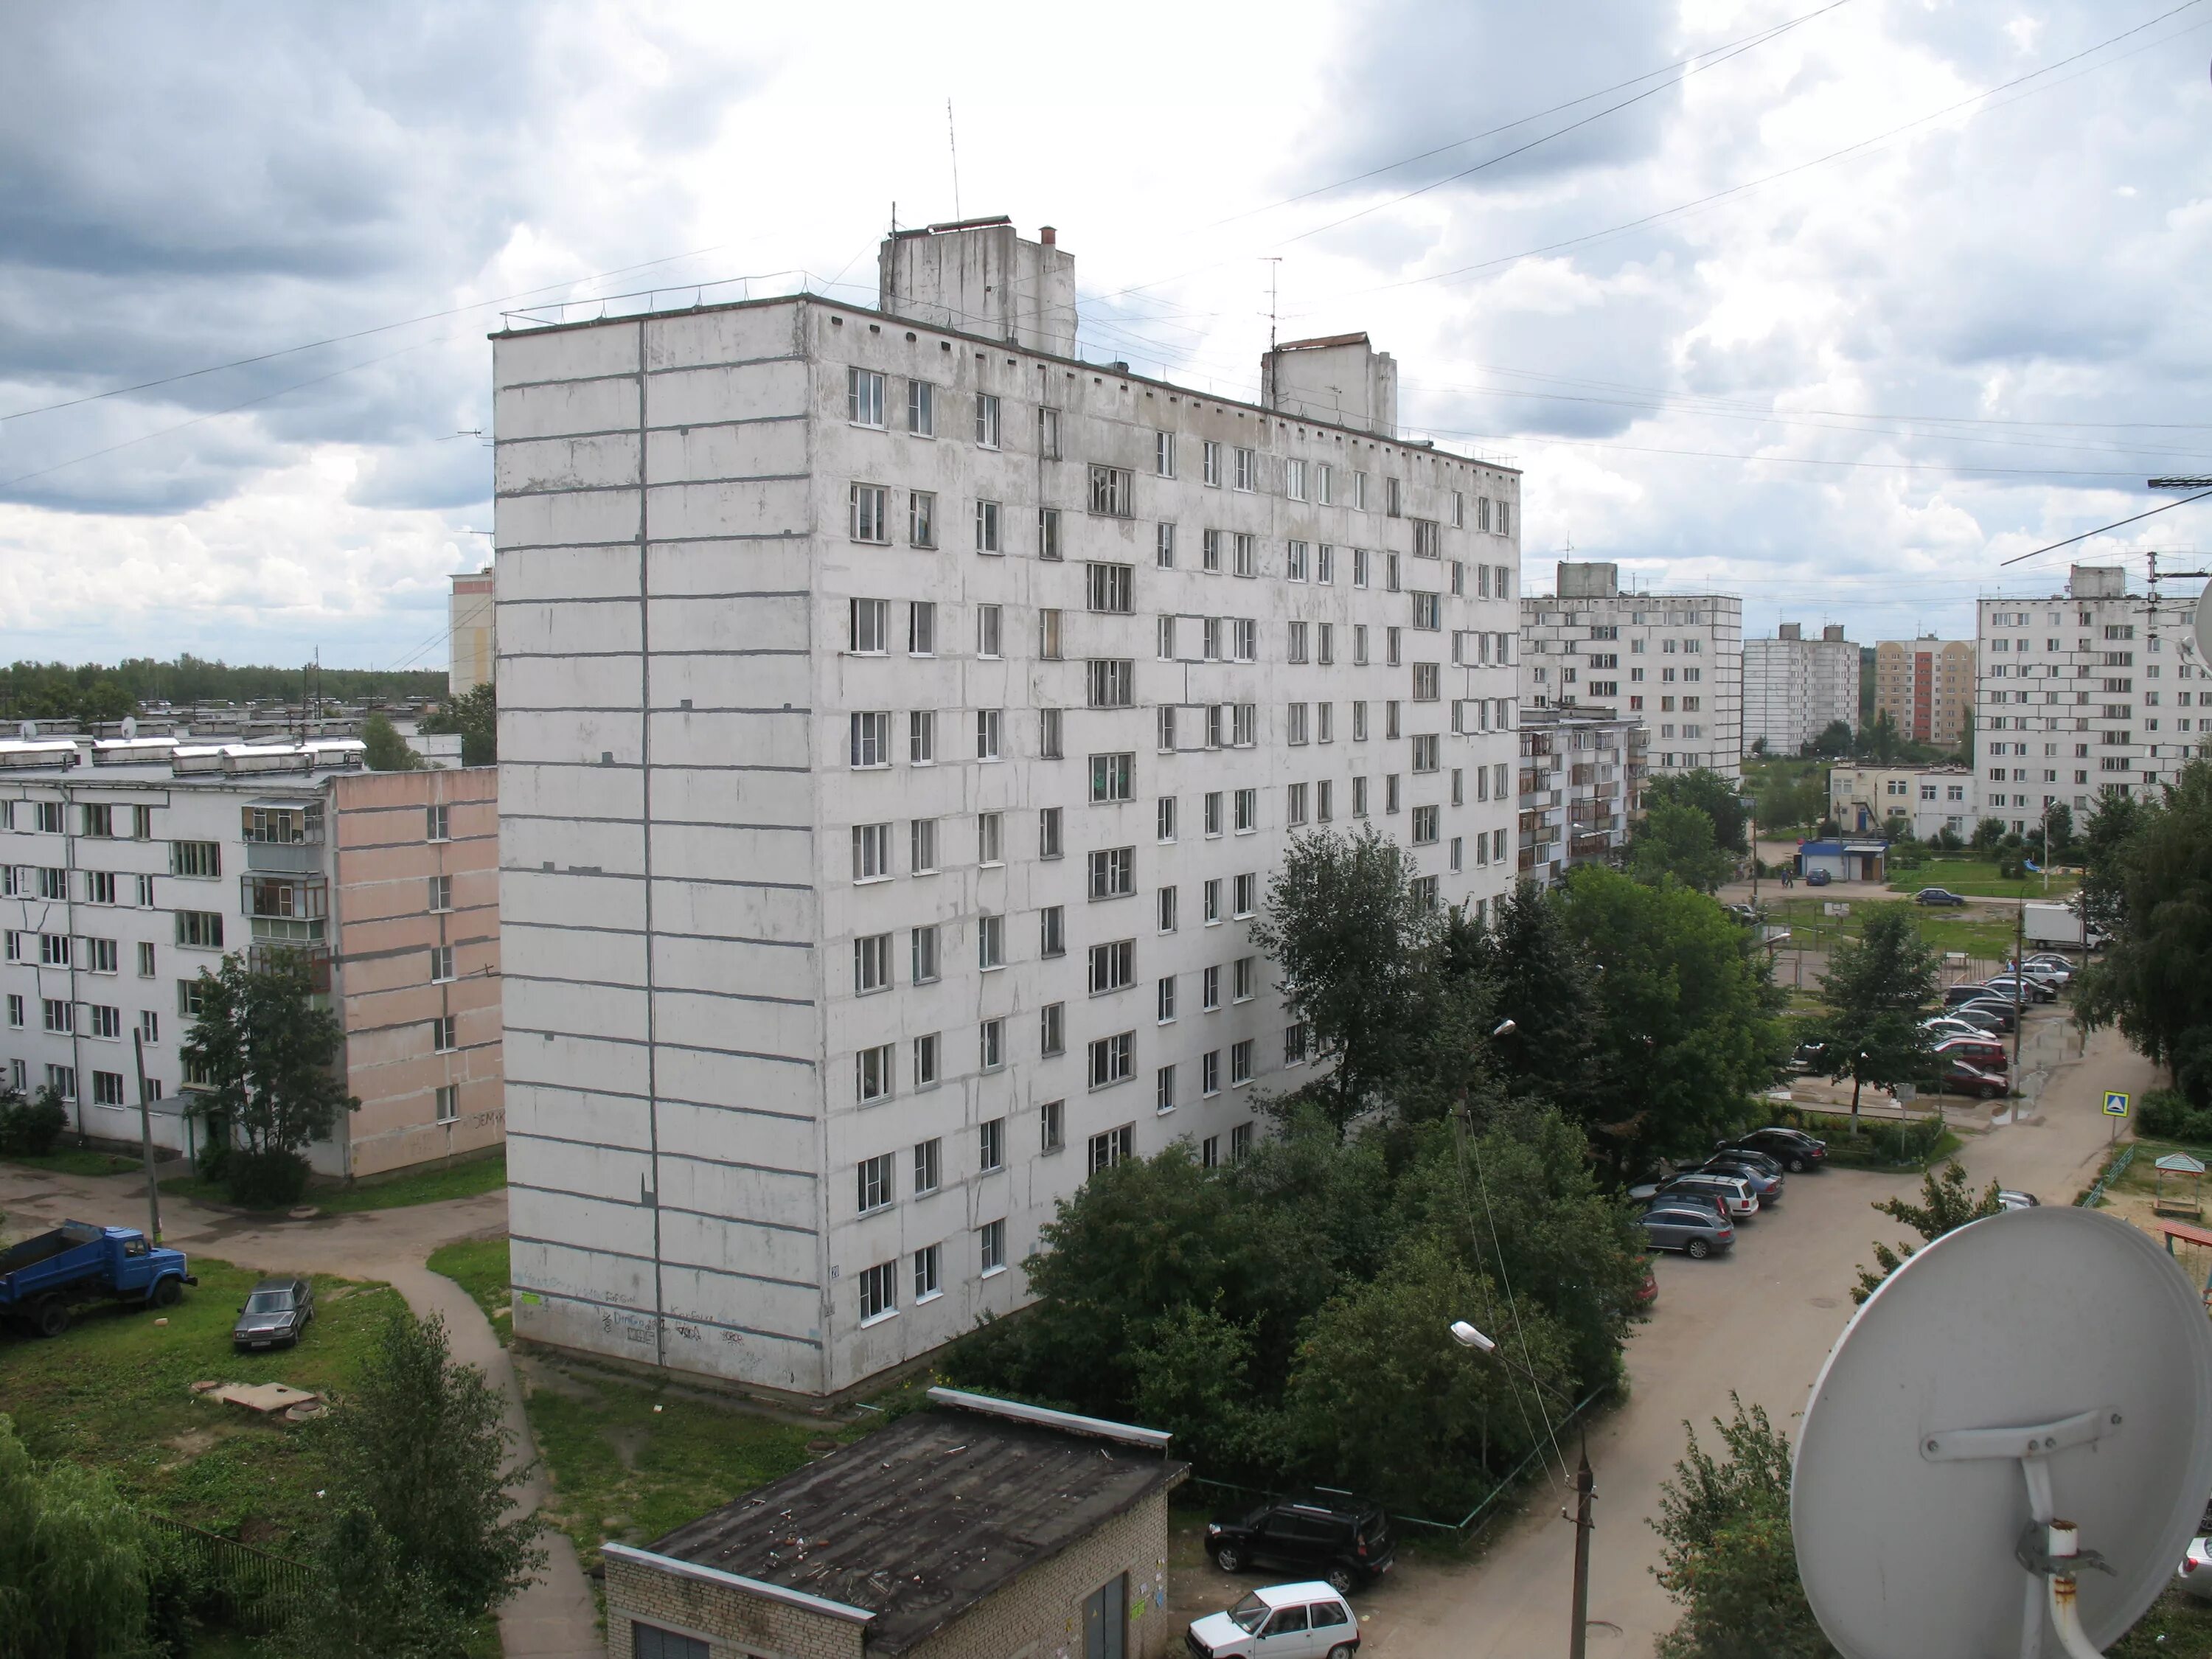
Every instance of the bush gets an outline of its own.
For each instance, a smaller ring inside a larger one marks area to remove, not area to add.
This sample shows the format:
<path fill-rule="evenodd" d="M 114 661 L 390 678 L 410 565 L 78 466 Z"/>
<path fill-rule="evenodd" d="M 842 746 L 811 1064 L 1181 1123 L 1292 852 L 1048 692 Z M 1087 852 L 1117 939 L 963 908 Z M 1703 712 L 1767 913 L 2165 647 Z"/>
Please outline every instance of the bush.
<path fill-rule="evenodd" d="M 230 1201 L 248 1208 L 266 1209 L 286 1207 L 298 1203 L 305 1191 L 310 1170 L 307 1161 L 297 1152 L 273 1149 L 257 1152 L 234 1147 L 223 1160 L 222 1179 Z"/>
<path fill-rule="evenodd" d="M 13 1090 L 0 1097 L 0 1156 L 40 1156 L 51 1152 L 68 1124 L 68 1113 L 57 1091 L 49 1085 L 27 1100 Z"/>
<path fill-rule="evenodd" d="M 2136 1121 L 2138 1132 L 2155 1138 L 2212 1145 L 2212 1110 L 2197 1109 L 2179 1091 L 2165 1089 L 2146 1091 L 2139 1105 Z"/>

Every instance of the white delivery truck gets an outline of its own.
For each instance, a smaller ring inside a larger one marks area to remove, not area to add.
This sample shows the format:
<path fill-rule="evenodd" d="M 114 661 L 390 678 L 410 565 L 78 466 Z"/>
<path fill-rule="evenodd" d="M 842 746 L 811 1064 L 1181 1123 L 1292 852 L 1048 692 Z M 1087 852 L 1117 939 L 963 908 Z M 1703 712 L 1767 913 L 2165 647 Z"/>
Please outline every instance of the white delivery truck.
<path fill-rule="evenodd" d="M 2058 902 L 2028 902 L 2025 903 L 2024 935 L 2029 944 L 2078 950 L 2103 945 L 2102 934 L 2086 935 L 2084 921 L 2071 904 Z"/>

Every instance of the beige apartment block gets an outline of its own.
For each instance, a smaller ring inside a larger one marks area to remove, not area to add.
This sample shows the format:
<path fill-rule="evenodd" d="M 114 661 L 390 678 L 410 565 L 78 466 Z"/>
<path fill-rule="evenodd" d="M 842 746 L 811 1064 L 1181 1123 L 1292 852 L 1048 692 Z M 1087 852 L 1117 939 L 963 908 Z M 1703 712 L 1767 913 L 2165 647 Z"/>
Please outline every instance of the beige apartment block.
<path fill-rule="evenodd" d="M 1974 707 L 1976 651 L 1972 641 L 1946 641 L 1928 636 L 1909 641 L 1884 641 L 1876 645 L 1875 715 L 1887 714 L 1906 740 L 1950 748 L 1960 744 Z"/>
<path fill-rule="evenodd" d="M 453 575 L 449 601 L 449 694 L 457 697 L 493 680 L 496 652 L 494 572 L 489 567 L 475 573 Z"/>

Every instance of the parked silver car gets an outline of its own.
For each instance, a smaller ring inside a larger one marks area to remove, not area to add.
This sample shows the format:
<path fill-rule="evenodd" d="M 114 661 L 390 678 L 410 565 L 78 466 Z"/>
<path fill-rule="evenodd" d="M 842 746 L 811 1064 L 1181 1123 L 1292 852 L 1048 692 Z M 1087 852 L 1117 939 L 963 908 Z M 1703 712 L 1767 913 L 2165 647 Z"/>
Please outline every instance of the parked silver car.
<path fill-rule="evenodd" d="M 1679 1250 L 1699 1261 L 1731 1247 L 1735 1240 L 1735 1226 L 1728 1218 L 1705 1204 L 1671 1203 L 1661 1200 L 1638 1218 L 1650 1243 L 1656 1249 Z"/>

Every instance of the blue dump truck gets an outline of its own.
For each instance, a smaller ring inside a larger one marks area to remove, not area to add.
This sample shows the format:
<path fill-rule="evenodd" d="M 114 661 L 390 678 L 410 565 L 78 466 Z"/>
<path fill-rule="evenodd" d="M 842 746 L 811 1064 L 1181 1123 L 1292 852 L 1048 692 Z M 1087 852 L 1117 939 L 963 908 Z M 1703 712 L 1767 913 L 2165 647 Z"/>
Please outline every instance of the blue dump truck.
<path fill-rule="evenodd" d="M 42 1336 L 54 1337 L 66 1330 L 76 1306 L 96 1299 L 110 1299 L 155 1307 L 175 1304 L 185 1285 L 197 1285 L 182 1252 L 151 1244 L 141 1231 L 70 1221 L 51 1231 L 26 1240 L 0 1254 L 0 1316 Z"/>

